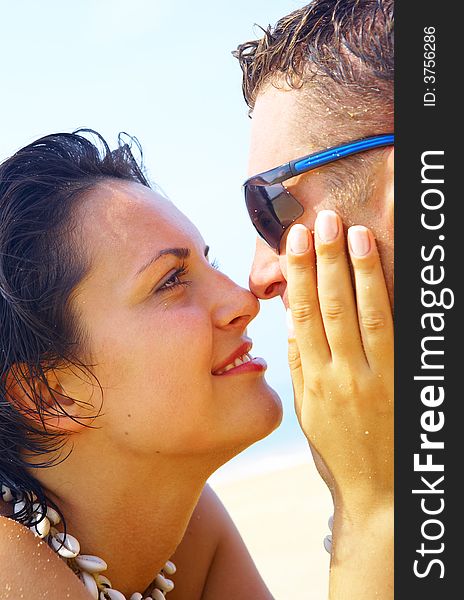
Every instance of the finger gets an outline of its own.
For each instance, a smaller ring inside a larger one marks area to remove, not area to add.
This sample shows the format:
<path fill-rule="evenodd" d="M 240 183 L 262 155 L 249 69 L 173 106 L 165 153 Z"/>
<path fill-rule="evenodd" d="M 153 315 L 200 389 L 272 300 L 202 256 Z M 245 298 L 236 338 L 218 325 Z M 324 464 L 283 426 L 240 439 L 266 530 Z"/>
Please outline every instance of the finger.
<path fill-rule="evenodd" d="M 288 344 L 288 358 L 294 394 L 295 407 L 297 415 L 300 419 L 304 390 L 304 379 L 300 354 L 295 336 L 292 316 L 290 308 L 287 311 Z"/>
<path fill-rule="evenodd" d="M 326 364 L 330 359 L 330 353 L 326 338 L 318 300 L 314 248 L 309 230 L 303 224 L 296 224 L 291 229 L 287 238 L 286 252 L 287 260 L 287 288 L 288 298 L 293 320 L 295 335 L 300 354 L 303 371 L 317 365 Z"/>
<path fill-rule="evenodd" d="M 393 363 L 393 347 L 394 339 L 392 314 L 384 276 L 374 237 L 368 229 L 362 226 L 355 226 L 350 228 L 348 232 L 349 248 L 355 276 L 356 292 L 360 329 L 366 357 L 371 369 L 378 370 L 391 367 Z"/>
<path fill-rule="evenodd" d="M 315 238 L 317 261 L 317 277 L 320 307 L 325 331 L 334 363 L 339 359 L 353 361 L 365 361 L 362 347 L 352 283 L 346 254 L 342 223 L 339 217 L 333 210 L 323 210 L 317 214 L 315 226 L 316 233 Z"/>

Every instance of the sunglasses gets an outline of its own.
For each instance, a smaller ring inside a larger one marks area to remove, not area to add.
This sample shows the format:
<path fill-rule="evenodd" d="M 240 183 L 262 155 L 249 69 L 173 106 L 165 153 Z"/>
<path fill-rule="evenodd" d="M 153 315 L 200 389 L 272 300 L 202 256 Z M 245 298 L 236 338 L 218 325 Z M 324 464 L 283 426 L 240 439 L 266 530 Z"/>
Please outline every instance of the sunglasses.
<path fill-rule="evenodd" d="M 305 173 L 337 160 L 362 152 L 379 147 L 394 145 L 394 134 L 385 134 L 354 141 L 343 145 L 337 146 L 293 160 L 287 163 L 249 178 L 243 185 L 247 209 L 252 222 L 259 235 L 279 254 L 281 241 L 285 232 L 304 212 L 304 208 L 288 191 L 281 183 L 299 174 Z"/>

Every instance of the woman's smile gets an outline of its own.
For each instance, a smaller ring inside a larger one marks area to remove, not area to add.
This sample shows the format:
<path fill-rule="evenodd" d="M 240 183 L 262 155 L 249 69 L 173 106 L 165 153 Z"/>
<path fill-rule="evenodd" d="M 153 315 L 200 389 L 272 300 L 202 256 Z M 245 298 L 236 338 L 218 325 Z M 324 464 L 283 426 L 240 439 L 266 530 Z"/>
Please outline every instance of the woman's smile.
<path fill-rule="evenodd" d="M 249 373 L 261 373 L 265 371 L 267 367 L 267 364 L 263 358 L 259 357 L 253 357 L 247 352 L 245 353 L 237 352 L 229 359 L 225 365 L 212 371 L 213 376 L 218 376 L 238 374 Z"/>
<path fill-rule="evenodd" d="M 231 375 L 249 373 L 263 373 L 267 367 L 265 360 L 259 357 L 252 357 L 250 354 L 252 347 L 252 342 L 250 338 L 245 338 L 245 341 L 231 354 L 218 365 L 213 368 L 212 373 L 215 376 Z"/>
<path fill-rule="evenodd" d="M 256 357 L 254 358 L 247 354 L 242 357 L 236 359 L 233 364 L 230 364 L 225 367 L 223 371 L 212 373 L 216 376 L 235 375 L 239 375 L 247 373 L 263 373 L 267 368 L 267 362 L 261 357 Z"/>

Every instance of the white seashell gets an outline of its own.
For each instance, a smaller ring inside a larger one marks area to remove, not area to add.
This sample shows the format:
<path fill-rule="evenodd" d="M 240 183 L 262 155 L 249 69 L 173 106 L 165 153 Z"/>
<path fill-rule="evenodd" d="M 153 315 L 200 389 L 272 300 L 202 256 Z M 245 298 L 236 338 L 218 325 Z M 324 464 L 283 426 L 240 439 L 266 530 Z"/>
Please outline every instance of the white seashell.
<path fill-rule="evenodd" d="M 37 524 L 37 522 L 42 520 L 43 518 L 44 513 L 42 509 L 41 508 L 39 503 L 34 503 L 32 507 L 33 510 L 32 515 L 32 524 Z M 49 524 L 48 529 L 50 529 L 50 521 Z"/>
<path fill-rule="evenodd" d="M 43 510 L 39 502 L 34 502 L 32 506 L 33 515 L 39 518 L 43 515 Z"/>
<path fill-rule="evenodd" d="M 156 589 L 154 589 L 151 593 L 153 600 L 166 600 L 165 597 L 165 596 L 160 590 Z"/>
<path fill-rule="evenodd" d="M 82 581 L 94 600 L 98 600 L 99 596 L 99 592 L 97 584 L 94 578 L 91 574 L 84 572 L 80 572 L 79 576 Z"/>
<path fill-rule="evenodd" d="M 34 534 L 38 536 L 42 539 L 46 537 L 49 533 L 50 529 L 50 523 L 47 517 L 44 517 L 40 522 L 36 523 L 32 526 L 30 528 L 33 532 Z"/>
<path fill-rule="evenodd" d="M 50 534 L 52 537 L 56 537 L 56 534 L 57 536 L 59 532 L 55 527 L 51 526 L 50 529 Z"/>
<path fill-rule="evenodd" d="M 108 589 L 104 591 L 110 599 L 111 600 L 126 600 L 126 597 L 120 592 L 116 590 L 109 588 Z"/>
<path fill-rule="evenodd" d="M 162 570 L 168 575 L 171 575 L 175 573 L 176 571 L 176 567 L 174 563 L 170 561 L 167 561 L 164 566 Z"/>
<path fill-rule="evenodd" d="M 57 525 L 61 520 L 60 516 L 56 510 L 51 507 L 47 507 L 47 517 L 53 525 Z"/>
<path fill-rule="evenodd" d="M 330 535 L 326 535 L 323 541 L 324 549 L 329 553 L 331 553 L 332 549 L 332 536 Z"/>
<path fill-rule="evenodd" d="M 331 516 L 330 517 L 328 521 L 328 525 L 331 532 L 333 529 L 333 523 L 334 519 L 333 515 Z"/>
<path fill-rule="evenodd" d="M 165 578 L 162 574 L 158 574 L 155 579 L 155 584 L 161 591 L 166 592 L 172 591 L 174 587 L 174 583 L 169 579 Z"/>
<path fill-rule="evenodd" d="M 141 593 L 140 592 L 136 592 L 131 595 L 130 600 L 143 600 L 143 597 Z M 148 597 L 147 599 L 144 600 L 148 600 Z"/>
<path fill-rule="evenodd" d="M 65 558 L 75 558 L 79 554 L 80 550 L 80 545 L 77 539 L 70 534 L 64 535 L 64 533 L 59 532 L 51 539 L 51 543 L 54 550 L 61 556 Z"/>
<path fill-rule="evenodd" d="M 75 561 L 79 568 L 89 573 L 99 573 L 106 570 L 108 567 L 107 563 L 102 559 L 96 556 L 90 555 L 80 555 L 75 558 Z"/>
<path fill-rule="evenodd" d="M 24 501 L 19 501 L 14 504 L 14 514 L 18 513 L 24 509 L 26 505 L 26 502 Z"/>
<path fill-rule="evenodd" d="M 106 576 L 99 574 L 95 576 L 98 585 L 111 588 L 112 586 L 111 582 Z"/>
<path fill-rule="evenodd" d="M 1 488 L 1 492 L 0 492 L 5 502 L 10 502 L 14 499 L 12 494 L 10 488 L 3 484 L 2 484 Z"/>

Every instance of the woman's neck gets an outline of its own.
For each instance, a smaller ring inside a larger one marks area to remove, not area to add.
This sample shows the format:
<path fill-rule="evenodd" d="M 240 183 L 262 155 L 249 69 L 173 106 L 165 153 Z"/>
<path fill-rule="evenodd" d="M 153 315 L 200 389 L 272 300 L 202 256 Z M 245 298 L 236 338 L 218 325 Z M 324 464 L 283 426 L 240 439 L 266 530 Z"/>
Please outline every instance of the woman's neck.
<path fill-rule="evenodd" d="M 181 541 L 208 476 L 213 469 L 205 469 L 200 461 L 187 458 L 159 457 L 150 460 L 149 467 L 144 469 L 143 461 L 134 459 L 114 460 L 108 465 L 102 465 L 100 461 L 89 461 L 74 451 L 62 464 L 34 473 L 40 480 L 49 496 L 61 509 L 66 520 L 67 531 L 79 540 L 82 554 L 97 555 L 108 563 L 108 569 L 104 574 L 110 579 L 113 587 L 129 597 L 135 591 L 143 592 L 173 553 Z"/>

